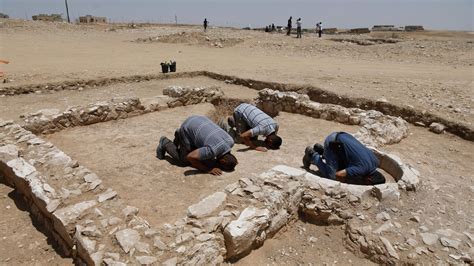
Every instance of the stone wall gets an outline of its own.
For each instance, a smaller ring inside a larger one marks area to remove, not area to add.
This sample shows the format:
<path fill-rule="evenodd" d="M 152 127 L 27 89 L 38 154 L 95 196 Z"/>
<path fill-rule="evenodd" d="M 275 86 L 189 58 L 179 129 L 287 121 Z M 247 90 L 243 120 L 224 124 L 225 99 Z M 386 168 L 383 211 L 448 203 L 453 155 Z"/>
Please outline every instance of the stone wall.
<path fill-rule="evenodd" d="M 145 107 L 143 106 L 138 98 L 130 98 L 126 99 L 114 99 L 107 101 L 99 102 L 85 106 L 72 107 L 61 113 L 58 109 L 44 109 L 28 115 L 24 119 L 24 128 L 36 134 L 40 133 L 45 134 L 50 134 L 69 127 L 82 126 L 113 120 L 122 119 L 138 115 L 145 112 Z"/>
<path fill-rule="evenodd" d="M 109 78 L 85 80 L 80 80 L 52 83 L 27 85 L 4 87 L 0 87 L 0 96 L 10 96 L 22 94 L 35 93 L 52 92 L 62 90 L 81 90 L 120 83 L 135 82 L 186 77 L 190 77 L 205 76 L 217 80 L 223 81 L 227 83 L 245 86 L 257 90 L 268 88 L 281 91 L 296 91 L 303 94 L 307 94 L 311 100 L 323 103 L 328 103 L 335 104 L 350 108 L 374 109 L 388 115 L 399 116 L 411 123 L 419 125 L 429 126 L 433 123 L 439 123 L 443 125 L 445 130 L 462 138 L 467 140 L 474 141 L 474 131 L 471 126 L 461 122 L 451 120 L 408 106 L 400 106 L 387 102 L 342 95 L 310 85 L 298 85 L 239 78 L 239 77 L 206 71 L 188 72 L 151 75 L 138 75 L 114 78 Z"/>
<path fill-rule="evenodd" d="M 108 101 L 99 102 L 85 106 L 77 106 L 69 108 L 65 111 L 61 112 L 56 109 L 44 109 L 34 113 L 25 115 L 23 127 L 28 130 L 36 134 L 49 134 L 60 131 L 66 128 L 78 126 L 82 126 L 119 119 L 123 119 L 150 112 L 163 110 L 176 107 L 215 101 L 220 99 L 224 94 L 218 87 L 200 88 L 194 88 L 173 86 L 164 90 L 164 94 L 169 96 L 158 96 L 153 98 L 143 99 L 143 105 L 139 98 L 115 98 Z"/>
<path fill-rule="evenodd" d="M 364 110 L 357 108 L 348 108 L 332 104 L 324 104 L 311 101 L 307 95 L 301 94 L 294 92 L 281 92 L 268 89 L 260 90 L 257 104 L 262 110 L 272 116 L 276 116 L 281 111 L 295 113 L 350 125 L 357 125 L 361 127 L 355 135 L 360 141 L 370 146 L 376 147 L 382 145 L 398 143 L 404 138 L 408 136 L 408 126 L 407 122 L 400 118 L 386 115 L 374 110 Z"/>
<path fill-rule="evenodd" d="M 176 86 L 171 86 L 163 90 L 163 94 L 175 99 L 168 102 L 168 106 L 171 108 L 182 106 L 197 104 L 207 102 L 211 102 L 219 99 L 224 96 L 223 92 L 220 88 L 216 86 L 206 87 L 201 87 L 195 88 Z"/>

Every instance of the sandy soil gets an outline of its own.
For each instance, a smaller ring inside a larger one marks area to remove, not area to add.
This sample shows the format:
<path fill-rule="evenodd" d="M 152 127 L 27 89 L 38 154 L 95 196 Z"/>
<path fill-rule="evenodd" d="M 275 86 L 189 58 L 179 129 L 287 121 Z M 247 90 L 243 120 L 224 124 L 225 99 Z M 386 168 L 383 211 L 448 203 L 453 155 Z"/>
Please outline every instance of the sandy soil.
<path fill-rule="evenodd" d="M 0 208 L 2 215 L 0 222 L 0 265 L 70 265 L 73 261 L 69 258 L 62 258 L 56 251 L 54 247 L 47 237 L 43 233 L 43 228 L 32 220 L 30 216 L 26 205 L 18 194 L 11 188 L 0 183 Z"/>
<path fill-rule="evenodd" d="M 377 99 L 384 98 L 396 104 L 409 105 L 473 125 L 474 116 L 472 92 L 473 84 L 473 34 L 449 32 L 407 33 L 389 33 L 382 37 L 396 37 L 402 41 L 398 43 L 367 46 L 331 41 L 329 35 L 319 40 L 312 34 L 307 34 L 298 39 L 279 34 L 269 34 L 262 32 L 225 29 L 211 29 L 207 34 L 212 38 L 237 38 L 245 41 L 237 45 L 221 49 L 183 43 L 134 43 L 137 38 L 164 36 L 183 32 L 201 32 L 200 27 L 178 27 L 162 26 L 140 27 L 135 29 L 103 25 L 93 26 L 68 25 L 63 23 L 49 23 L 0 20 L 0 56 L 11 61 L 9 65 L 2 66 L 13 81 L 0 86 L 72 79 L 155 73 L 160 71 L 160 62 L 173 59 L 177 61 L 178 71 L 207 70 L 247 78 L 288 83 L 310 84 L 343 94 Z M 374 33 L 374 37 L 380 37 L 382 33 Z"/>
<path fill-rule="evenodd" d="M 354 133 L 359 128 L 321 120 L 316 120 L 299 115 L 284 113 L 276 119 L 282 125 L 280 132 L 285 144 L 281 150 L 264 153 L 252 151 L 240 151 L 246 146 L 236 145 L 233 150 L 239 161 L 236 171 L 217 177 L 200 173 L 189 167 L 181 168 L 155 158 L 155 152 L 159 139 L 163 135 L 173 138 L 174 132 L 188 116 L 196 114 L 207 115 L 215 108 L 209 104 L 184 107 L 144 115 L 128 119 L 69 129 L 44 137 L 62 150 L 99 175 L 104 181 L 105 185 L 114 188 L 127 203 L 139 208 L 141 213 L 151 224 L 158 225 L 167 222 L 171 222 L 186 215 L 186 208 L 215 191 L 222 190 L 229 184 L 243 177 L 257 175 L 279 164 L 284 164 L 295 167 L 301 167 L 302 152 L 306 146 L 324 137 L 334 130 L 342 130 Z M 308 130 L 315 133 L 307 134 Z M 181 195 L 188 195 L 185 199 Z"/>
<path fill-rule="evenodd" d="M 212 29 L 206 34 L 211 39 L 238 39 L 243 41 L 231 47 L 218 48 L 179 40 L 174 43 L 137 43 L 135 39 L 201 31 L 198 27 L 155 26 L 132 28 L 107 25 L 81 26 L 58 23 L 27 22 L 0 19 L 0 58 L 10 60 L 10 64 L 1 66 L 10 82 L 0 86 L 13 86 L 65 80 L 158 73 L 161 61 L 175 59 L 178 63 L 178 71 L 207 70 L 245 78 L 288 83 L 309 84 L 346 95 L 376 99 L 383 98 L 400 105 L 410 105 L 472 126 L 474 121 L 473 98 L 473 48 L 474 34 L 458 32 L 382 33 L 359 36 L 339 36 L 345 38 L 397 38 L 399 43 L 362 46 L 352 43 L 331 41 L 329 36 L 319 39 L 307 34 L 300 40 L 279 34 L 225 29 Z M 47 137 L 55 144 L 99 175 L 133 205 L 141 207 L 141 213 L 153 223 L 160 223 L 183 215 L 187 206 L 213 191 L 243 176 L 262 172 L 279 163 L 299 167 L 303 147 L 336 130 L 346 130 L 354 132 L 355 128 L 285 113 L 278 117 L 285 142 L 281 151 L 260 154 L 253 152 L 236 152 L 241 164 L 236 172 L 219 177 L 200 174 L 185 175 L 190 169 L 176 167 L 153 157 L 159 137 L 163 134 L 170 136 L 185 117 L 192 114 L 205 114 L 214 108 L 210 105 L 199 105 L 145 115 L 129 119 L 67 130 Z M 425 226 L 431 230 L 446 229 L 474 234 L 474 175 L 474 144 L 449 134 L 435 135 L 422 128 L 412 127 L 410 136 L 399 144 L 385 147 L 419 170 L 424 186 L 416 193 L 410 193 L 397 207 L 399 211 L 391 214 L 393 220 L 401 223 L 403 232 Z M 246 265 L 264 264 L 335 263 L 335 256 L 340 264 L 368 264 L 343 251 L 339 241 L 340 231 L 336 228 L 313 227 L 299 222 L 239 263 Z M 77 92 L 70 91 L 0 98 L 0 118 L 18 120 L 19 115 L 45 108 L 65 108 L 71 105 L 83 104 L 118 96 L 152 97 L 169 85 L 214 85 L 216 81 L 204 78 L 116 85 Z M 47 241 L 46 237 L 34 227 L 28 214 L 15 204 L 10 188 L 0 185 L 0 207 L 5 215 L 1 222 L 0 264 L 70 264 L 71 259 L 61 259 Z M 253 98 L 256 92 L 243 87 L 221 84 L 228 96 Z M 428 264 L 437 262 L 437 257 L 444 259 L 453 251 L 436 247 L 432 253 L 419 257 L 420 261 Z M 319 240 L 313 247 L 307 237 L 299 233 L 302 226 Z M 154 194 L 153 201 L 144 202 L 133 195 Z M 192 192 L 186 202 L 176 200 L 183 191 Z M 409 221 L 414 212 L 421 217 L 420 224 Z M 389 210 L 381 204 L 377 211 Z M 325 237 L 325 230 L 329 230 L 332 237 Z"/>

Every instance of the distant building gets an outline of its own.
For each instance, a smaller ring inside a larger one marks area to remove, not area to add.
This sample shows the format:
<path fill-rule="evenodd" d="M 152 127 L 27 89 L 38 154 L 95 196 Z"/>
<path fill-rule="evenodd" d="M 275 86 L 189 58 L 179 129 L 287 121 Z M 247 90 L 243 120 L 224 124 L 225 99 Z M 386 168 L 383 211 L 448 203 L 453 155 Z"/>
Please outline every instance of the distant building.
<path fill-rule="evenodd" d="M 79 23 L 106 23 L 106 17 L 98 17 L 90 15 L 85 15 L 87 16 L 83 16 L 79 17 Z"/>
<path fill-rule="evenodd" d="M 392 31 L 396 30 L 395 25 L 375 25 L 372 27 L 372 31 Z"/>
<path fill-rule="evenodd" d="M 9 18 L 9 15 L 2 13 L 0 13 L 0 18 Z"/>
<path fill-rule="evenodd" d="M 323 34 L 336 34 L 338 31 L 338 29 L 336 28 L 323 28 L 322 31 Z"/>
<path fill-rule="evenodd" d="M 349 32 L 349 33 L 354 34 L 363 34 L 370 33 L 370 30 L 367 28 L 352 28 L 354 29 L 350 29 Z"/>
<path fill-rule="evenodd" d="M 36 15 L 32 16 L 32 19 L 36 21 L 41 21 L 58 22 L 62 22 L 63 20 L 63 19 L 61 14 L 50 14 L 52 15 L 44 14 L 38 14 L 40 15 Z"/>
<path fill-rule="evenodd" d="M 405 26 L 405 31 L 409 32 L 412 31 L 424 31 L 424 27 L 420 25 L 408 25 L 410 26 Z"/>

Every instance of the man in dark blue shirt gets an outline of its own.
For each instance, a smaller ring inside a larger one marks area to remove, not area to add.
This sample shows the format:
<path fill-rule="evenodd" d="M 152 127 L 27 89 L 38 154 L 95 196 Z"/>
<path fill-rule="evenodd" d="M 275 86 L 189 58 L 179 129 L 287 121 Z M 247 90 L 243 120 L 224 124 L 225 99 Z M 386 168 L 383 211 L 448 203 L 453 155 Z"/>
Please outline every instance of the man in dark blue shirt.
<path fill-rule="evenodd" d="M 347 183 L 365 185 L 372 185 L 385 183 L 385 178 L 377 169 L 379 162 L 373 152 L 366 147 L 351 135 L 344 132 L 334 132 L 325 139 L 324 146 L 317 144 L 312 147 L 307 147 L 303 159 L 303 165 L 308 170 L 311 164 L 317 165 L 320 173 L 323 177 Z"/>

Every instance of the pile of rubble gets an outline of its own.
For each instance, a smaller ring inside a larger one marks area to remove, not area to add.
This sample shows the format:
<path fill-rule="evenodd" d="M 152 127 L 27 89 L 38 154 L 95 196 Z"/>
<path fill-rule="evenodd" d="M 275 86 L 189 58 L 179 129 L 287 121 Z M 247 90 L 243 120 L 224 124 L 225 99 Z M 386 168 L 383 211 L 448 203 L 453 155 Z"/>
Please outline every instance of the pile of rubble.
<path fill-rule="evenodd" d="M 351 125 L 357 125 L 362 126 L 355 135 L 360 141 L 370 146 L 377 147 L 377 146 L 397 143 L 408 136 L 408 123 L 400 117 L 393 117 L 374 110 L 364 110 L 357 108 L 348 108 L 332 104 L 324 104 L 311 101 L 307 95 L 301 94 L 294 92 L 282 92 L 268 89 L 260 90 L 257 104 L 262 110 L 272 116 L 276 116 L 281 111 L 300 114 L 308 116 Z"/>
<path fill-rule="evenodd" d="M 192 87 L 170 86 L 163 90 L 163 94 L 168 96 L 174 98 L 174 99 L 168 102 L 168 106 L 171 108 L 196 104 L 207 102 L 211 102 L 224 96 L 223 92 L 218 86 L 190 88 Z"/>

